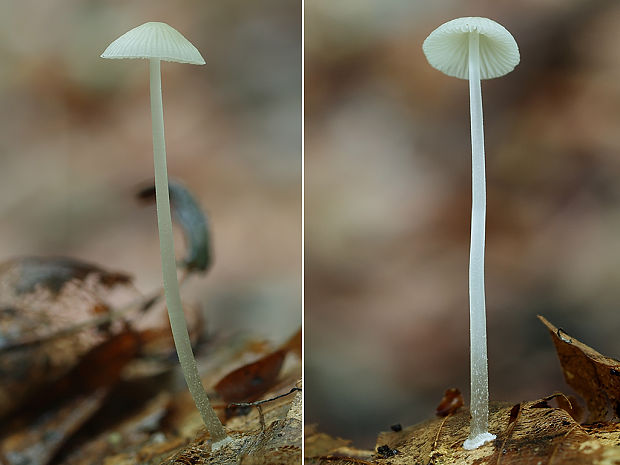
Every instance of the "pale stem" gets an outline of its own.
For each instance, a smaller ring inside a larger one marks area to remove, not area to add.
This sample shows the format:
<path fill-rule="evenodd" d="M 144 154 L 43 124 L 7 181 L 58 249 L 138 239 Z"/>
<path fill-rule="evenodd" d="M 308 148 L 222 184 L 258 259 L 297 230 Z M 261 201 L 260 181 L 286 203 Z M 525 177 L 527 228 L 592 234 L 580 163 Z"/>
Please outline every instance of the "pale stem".
<path fill-rule="evenodd" d="M 470 315 L 470 341 L 471 353 L 470 357 L 471 379 L 471 421 L 470 436 L 464 444 L 465 448 L 474 448 L 495 437 L 488 433 L 488 375 L 484 275 L 485 226 L 486 208 L 486 187 L 482 100 L 480 78 L 479 32 L 470 32 L 469 37 L 469 80 L 472 154 L 472 206 L 469 281 Z"/>
<path fill-rule="evenodd" d="M 191 394 L 214 443 L 227 439 L 226 431 L 212 408 L 200 378 L 191 346 L 187 327 L 181 302 L 175 261 L 172 224 L 170 208 L 165 145 L 160 64 L 160 59 L 150 59 L 150 88 L 152 123 L 157 214 L 162 265 L 164 291 L 172 333 L 178 356 L 187 385 Z"/>

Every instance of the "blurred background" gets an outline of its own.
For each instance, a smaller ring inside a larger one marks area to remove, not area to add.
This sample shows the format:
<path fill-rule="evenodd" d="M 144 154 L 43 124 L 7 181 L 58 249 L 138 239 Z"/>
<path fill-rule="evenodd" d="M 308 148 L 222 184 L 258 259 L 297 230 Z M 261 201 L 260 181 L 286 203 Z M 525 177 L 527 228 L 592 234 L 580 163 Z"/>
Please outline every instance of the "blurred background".
<path fill-rule="evenodd" d="M 66 255 L 133 274 L 139 289 L 146 293 L 162 285 L 154 205 L 143 206 L 133 198 L 137 189 L 153 178 L 152 144 L 147 60 L 104 60 L 99 57 L 108 44 L 130 29 L 148 21 L 165 21 L 186 36 L 204 55 L 207 66 L 194 66 L 163 62 L 162 75 L 169 176 L 182 182 L 194 193 L 210 217 L 216 264 L 205 279 L 190 278 L 183 296 L 201 303 L 211 332 L 244 332 L 278 343 L 288 338 L 301 323 L 301 5 L 285 0 L 208 2 L 148 0 L 124 1 L 59 0 L 52 2 L 28 0 L 2 3 L 0 7 L 0 219 L 0 260 L 23 255 Z M 184 249 L 180 234 L 176 244 L 180 256 Z"/>
<path fill-rule="evenodd" d="M 484 1 L 316 0 L 306 3 L 305 32 L 305 197 L 306 201 L 305 270 L 305 423 L 317 423 L 324 432 L 356 440 L 358 446 L 373 447 L 377 432 L 397 423 L 407 425 L 432 417 L 445 389 L 459 387 L 469 404 L 468 262 L 471 195 L 471 162 L 467 81 L 451 78 L 430 67 L 421 50 L 423 39 L 440 24 L 461 16 L 486 16 L 499 22 L 513 34 L 521 50 L 521 64 L 508 76 L 483 82 L 488 194 L 486 264 L 490 399 L 515 402 L 545 396 L 557 390 L 572 392 L 564 382 L 548 332 L 536 318 L 538 313 L 607 356 L 619 358 L 620 239 L 620 3 L 613 1 L 567 0 Z"/>

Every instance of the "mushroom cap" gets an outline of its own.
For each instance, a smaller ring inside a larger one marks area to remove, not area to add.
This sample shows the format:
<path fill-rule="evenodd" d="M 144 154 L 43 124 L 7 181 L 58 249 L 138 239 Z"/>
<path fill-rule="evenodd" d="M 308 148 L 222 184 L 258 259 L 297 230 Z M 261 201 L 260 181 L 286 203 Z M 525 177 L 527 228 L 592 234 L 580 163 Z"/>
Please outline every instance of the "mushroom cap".
<path fill-rule="evenodd" d="M 489 79 L 502 76 L 513 70 L 520 60 L 519 50 L 515 40 L 508 30 L 496 22 L 487 18 L 477 17 L 465 17 L 452 20 L 441 25 L 430 34 L 423 43 L 423 50 L 429 63 L 435 68 L 450 76 L 468 80 L 469 33 L 476 32 L 480 34 L 479 46 L 480 52 L 480 79 Z"/>
<path fill-rule="evenodd" d="M 180 33 L 166 23 L 158 22 L 147 22 L 125 33 L 110 44 L 100 57 L 104 58 L 117 59 L 135 58 L 152 59 L 201 65 L 206 64 L 199 51 Z"/>

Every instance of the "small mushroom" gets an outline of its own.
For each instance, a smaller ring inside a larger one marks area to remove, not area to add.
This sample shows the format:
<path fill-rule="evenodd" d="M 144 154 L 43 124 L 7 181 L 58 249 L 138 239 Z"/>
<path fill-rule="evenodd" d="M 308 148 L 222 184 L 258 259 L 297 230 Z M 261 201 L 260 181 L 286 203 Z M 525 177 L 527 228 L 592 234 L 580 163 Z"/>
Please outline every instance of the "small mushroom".
<path fill-rule="evenodd" d="M 164 288 L 170 323 L 178 356 L 188 387 L 205 424 L 213 440 L 213 448 L 217 448 L 229 440 L 224 428 L 212 407 L 200 379 L 192 349 L 180 297 L 174 252 L 173 236 L 166 162 L 160 64 L 161 60 L 201 65 L 206 63 L 198 50 L 184 37 L 169 25 L 159 22 L 148 22 L 129 31 L 110 44 L 102 54 L 102 58 L 122 59 L 129 58 L 143 58 L 149 60 L 151 109 L 153 141 L 156 200 Z"/>
<path fill-rule="evenodd" d="M 470 435 L 463 445 L 465 449 L 473 450 L 496 437 L 488 431 L 488 375 L 484 281 L 484 258 L 486 202 L 484 140 L 482 101 L 480 80 L 502 76 L 513 70 L 520 60 L 518 47 L 512 35 L 501 25 L 487 18 L 475 17 L 466 17 L 452 20 L 438 27 L 424 41 L 423 50 L 429 63 L 435 68 L 450 76 L 469 80 L 472 157 L 472 211 L 469 277 L 471 369 L 471 420 Z"/>

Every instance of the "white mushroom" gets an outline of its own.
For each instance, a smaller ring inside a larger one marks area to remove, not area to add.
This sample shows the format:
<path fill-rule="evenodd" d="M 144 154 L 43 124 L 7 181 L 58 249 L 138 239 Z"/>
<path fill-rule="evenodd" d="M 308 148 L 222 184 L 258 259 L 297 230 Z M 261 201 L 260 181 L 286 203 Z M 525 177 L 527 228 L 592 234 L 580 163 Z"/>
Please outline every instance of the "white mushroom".
<path fill-rule="evenodd" d="M 213 448 L 223 445 L 229 439 L 223 426 L 213 409 L 201 381 L 192 350 L 180 297 L 175 259 L 166 162 L 160 64 L 161 60 L 202 65 L 206 63 L 198 50 L 184 37 L 169 25 L 159 22 L 148 22 L 129 31 L 111 43 L 100 57 L 117 59 L 134 58 L 149 59 L 150 75 L 150 89 L 152 124 L 157 213 L 164 288 L 169 317 L 174 340 L 179 359 L 188 387 L 213 441 Z"/>
<path fill-rule="evenodd" d="M 482 102 L 480 80 L 502 76 L 513 70 L 520 60 L 518 47 L 512 35 L 501 25 L 487 18 L 467 17 L 449 21 L 433 31 L 424 42 L 423 50 L 430 65 L 450 76 L 469 80 L 472 154 L 472 210 L 469 278 L 471 367 L 471 420 L 470 435 L 463 445 L 465 449 L 474 449 L 496 437 L 488 432 L 488 375 L 484 281 L 484 258 L 486 202 L 484 140 Z"/>

